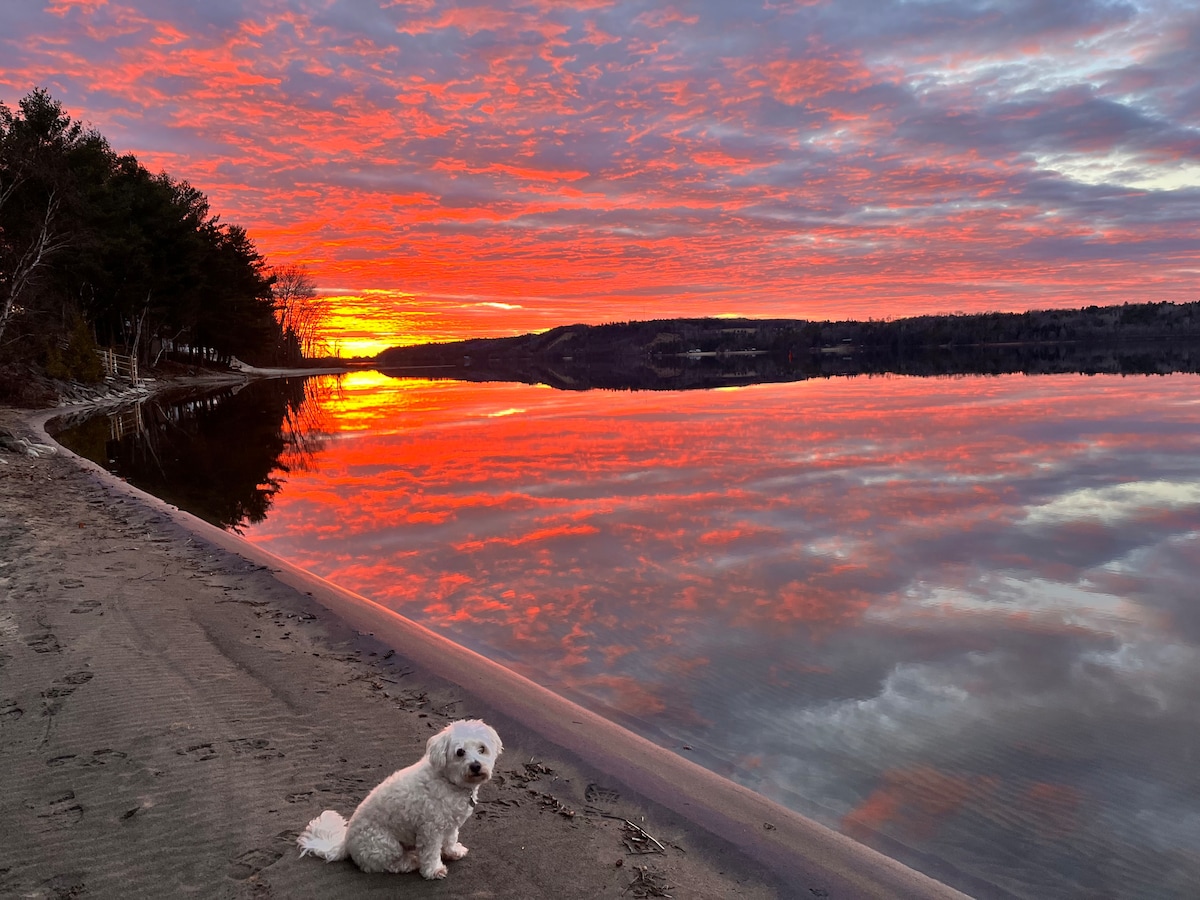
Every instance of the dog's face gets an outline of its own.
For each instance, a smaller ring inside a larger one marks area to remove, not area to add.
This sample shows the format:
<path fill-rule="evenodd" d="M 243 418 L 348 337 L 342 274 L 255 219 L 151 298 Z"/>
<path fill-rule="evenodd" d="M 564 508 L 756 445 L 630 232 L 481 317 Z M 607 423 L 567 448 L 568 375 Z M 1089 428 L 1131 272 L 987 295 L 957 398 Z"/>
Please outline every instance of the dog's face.
<path fill-rule="evenodd" d="M 480 720 L 462 720 L 453 723 L 429 739 L 426 754 L 432 765 L 442 771 L 443 775 L 452 783 L 465 786 L 482 784 L 491 778 L 495 762 L 503 748 L 499 737 L 495 730 Z"/>

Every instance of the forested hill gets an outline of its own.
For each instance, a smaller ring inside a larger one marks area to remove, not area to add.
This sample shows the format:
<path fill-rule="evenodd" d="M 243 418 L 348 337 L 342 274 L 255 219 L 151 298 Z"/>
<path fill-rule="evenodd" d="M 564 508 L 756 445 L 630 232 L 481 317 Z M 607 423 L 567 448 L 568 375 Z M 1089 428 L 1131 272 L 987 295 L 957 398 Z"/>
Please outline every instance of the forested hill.
<path fill-rule="evenodd" d="M 98 344 L 151 361 L 165 348 L 182 348 L 218 361 L 236 356 L 250 362 L 271 362 L 286 338 L 276 317 L 272 275 L 244 228 L 219 221 L 202 191 L 165 173 L 151 174 L 133 155 L 116 153 L 101 134 L 72 119 L 57 101 L 39 88 L 22 99 L 14 110 L 0 103 L 0 376 L 0 391 L 40 371 L 62 379 L 91 380 L 97 377 Z"/>
<path fill-rule="evenodd" d="M 474 379 L 499 378 L 552 384 L 559 387 L 664 388 L 695 387 L 865 372 L 893 372 L 924 375 L 1010 372 L 1133 372 L 1196 371 L 1200 363 L 1200 302 L 1177 304 L 1163 302 L 1011 313 L 913 317 L 888 321 L 814 321 L 790 319 L 670 319 L 588 326 L 564 326 L 539 334 L 392 348 L 376 356 L 379 368 L 437 367 L 442 374 Z"/>

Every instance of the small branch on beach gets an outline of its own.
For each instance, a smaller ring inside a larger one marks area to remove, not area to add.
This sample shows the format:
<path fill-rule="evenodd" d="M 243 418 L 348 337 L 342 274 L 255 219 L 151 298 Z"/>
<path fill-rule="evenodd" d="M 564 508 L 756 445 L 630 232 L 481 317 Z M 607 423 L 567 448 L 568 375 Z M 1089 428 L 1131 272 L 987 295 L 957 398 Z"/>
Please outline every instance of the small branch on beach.
<path fill-rule="evenodd" d="M 566 818 L 574 818 L 577 812 L 552 795 L 547 793 L 537 791 L 530 788 L 529 792 L 539 799 L 542 808 L 546 808 L 550 809 Z"/>
<path fill-rule="evenodd" d="M 427 692 L 411 690 L 403 690 L 397 693 L 389 695 L 385 693 L 388 698 L 398 703 L 397 709 L 410 710 L 425 708 L 428 704 L 428 697 Z"/>
<path fill-rule="evenodd" d="M 624 888 L 623 894 L 632 892 L 632 896 L 636 898 L 666 898 L 670 900 L 673 896 L 666 892 L 670 886 L 661 874 L 649 871 L 647 867 L 637 865 L 636 869 L 638 873 L 632 882 Z"/>
<path fill-rule="evenodd" d="M 616 820 L 623 823 L 623 829 L 627 834 L 624 842 L 631 855 L 666 854 L 666 847 L 643 828 L 635 823 L 619 816 L 599 812 L 600 817 Z"/>
<path fill-rule="evenodd" d="M 157 581 L 166 581 L 170 573 L 168 568 L 164 567 L 162 574 L 158 576 L 153 576 L 150 572 L 136 577 L 130 580 Z"/>
<path fill-rule="evenodd" d="M 543 777 L 549 775 L 554 775 L 554 771 L 550 768 L 541 763 L 537 762 L 536 759 L 531 757 L 529 761 L 525 763 L 522 770 L 514 769 L 508 773 L 515 779 L 526 785 Z"/>

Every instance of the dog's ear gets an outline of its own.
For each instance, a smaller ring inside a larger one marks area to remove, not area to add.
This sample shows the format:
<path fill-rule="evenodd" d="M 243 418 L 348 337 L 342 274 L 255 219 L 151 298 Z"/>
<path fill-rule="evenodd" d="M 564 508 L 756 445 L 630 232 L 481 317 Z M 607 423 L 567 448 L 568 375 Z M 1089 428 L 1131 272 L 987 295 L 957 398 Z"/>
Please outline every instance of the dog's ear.
<path fill-rule="evenodd" d="M 426 749 L 426 755 L 436 768 L 444 768 L 449 765 L 453 746 L 453 741 L 450 727 L 449 726 L 429 738 Z"/>
<path fill-rule="evenodd" d="M 492 744 L 495 756 L 499 757 L 503 751 L 503 744 L 498 734 L 495 729 L 489 726 L 485 726 L 487 730 L 490 742 Z"/>

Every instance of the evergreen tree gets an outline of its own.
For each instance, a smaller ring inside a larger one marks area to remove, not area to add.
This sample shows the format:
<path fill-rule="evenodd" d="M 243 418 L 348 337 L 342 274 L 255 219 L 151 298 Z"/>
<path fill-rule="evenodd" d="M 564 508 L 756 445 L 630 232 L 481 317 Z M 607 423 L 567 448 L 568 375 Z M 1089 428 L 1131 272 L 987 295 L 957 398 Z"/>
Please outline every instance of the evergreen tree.
<path fill-rule="evenodd" d="M 88 358 L 79 348 L 85 337 L 138 356 L 144 364 L 152 363 L 167 349 L 185 347 L 194 355 L 227 363 L 234 355 L 257 365 L 272 362 L 284 341 L 272 291 L 274 278 L 244 228 L 219 222 L 202 191 L 165 173 L 152 174 L 132 155 L 117 155 L 99 133 L 74 121 L 45 90 L 37 89 L 21 100 L 15 112 L 0 103 L 0 360 L 40 354 L 40 362 L 62 373 L 67 360 Z M 81 378 L 82 370 L 67 373 Z"/>

